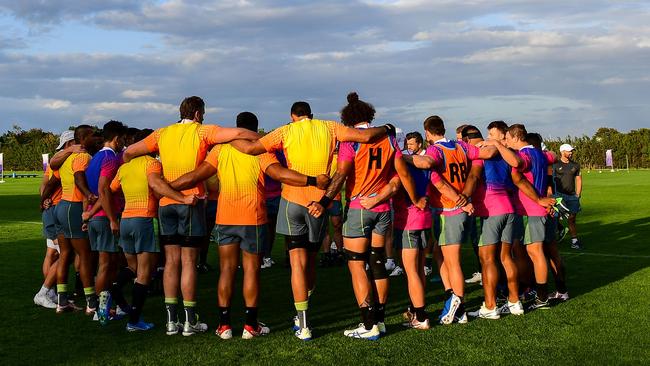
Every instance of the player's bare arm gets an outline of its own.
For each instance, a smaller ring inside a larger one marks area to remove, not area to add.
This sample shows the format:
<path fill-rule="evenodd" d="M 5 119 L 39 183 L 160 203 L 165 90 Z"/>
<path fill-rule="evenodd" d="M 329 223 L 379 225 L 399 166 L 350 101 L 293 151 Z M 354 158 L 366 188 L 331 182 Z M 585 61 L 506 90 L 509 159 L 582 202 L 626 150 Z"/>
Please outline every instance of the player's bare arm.
<path fill-rule="evenodd" d="M 284 167 L 279 162 L 271 165 L 266 169 L 265 173 L 275 180 L 292 186 L 307 186 L 311 185 L 323 190 L 327 188 L 330 182 L 329 176 L 322 174 L 316 177 L 312 177 L 305 175 Z"/>
<path fill-rule="evenodd" d="M 408 194 L 411 200 L 419 209 L 424 210 L 428 203 L 426 197 L 418 197 L 417 191 L 415 183 L 411 175 L 407 163 L 403 159 L 403 157 L 396 157 L 394 160 L 394 167 L 397 173 L 404 188 Z"/>
<path fill-rule="evenodd" d="M 169 183 L 169 185 L 173 190 L 180 191 L 187 189 L 193 188 L 198 184 L 206 180 L 212 176 L 217 173 L 217 168 L 208 163 L 204 161 L 193 171 L 187 173 L 178 178 L 172 182 Z"/>
<path fill-rule="evenodd" d="M 123 160 L 125 164 L 136 157 L 142 156 L 151 153 L 144 140 L 142 140 L 129 146 L 128 146 L 123 155 Z"/>
<path fill-rule="evenodd" d="M 258 140 L 251 141 L 249 140 L 237 139 L 239 140 L 234 140 L 229 144 L 239 151 L 246 154 L 251 155 L 259 155 L 267 152 L 263 144 Z"/>
<path fill-rule="evenodd" d="M 164 196 L 187 205 L 194 205 L 198 198 L 194 195 L 185 195 L 175 190 L 157 173 L 151 173 L 147 175 L 147 179 L 149 187 L 160 196 Z"/>
<path fill-rule="evenodd" d="M 529 198 L 537 203 L 541 206 L 547 208 L 552 207 L 555 203 L 555 199 L 548 197 L 539 197 L 535 189 L 530 183 L 523 175 L 523 174 L 517 171 L 512 171 L 511 175 L 513 182 L 517 187 L 521 191 Z"/>
<path fill-rule="evenodd" d="M 514 151 L 510 149 L 504 145 L 500 142 L 495 140 L 488 140 L 484 142 L 484 146 L 482 149 L 488 146 L 494 146 L 505 161 L 511 166 L 515 168 L 521 168 L 524 163 L 520 156 Z"/>
<path fill-rule="evenodd" d="M 399 190 L 402 186 L 399 176 L 396 176 L 391 179 L 387 185 L 383 187 L 381 191 L 376 195 L 372 197 L 361 197 L 360 202 L 361 206 L 368 210 L 369 210 L 393 197 Z"/>
<path fill-rule="evenodd" d="M 81 153 L 86 151 L 82 145 L 76 144 L 78 145 L 72 145 L 66 148 L 61 150 L 54 155 L 49 161 L 49 165 L 52 170 L 58 170 L 69 156 L 74 153 Z"/>
<path fill-rule="evenodd" d="M 483 167 L 475 164 L 471 166 L 470 172 L 465 185 L 464 189 L 462 193 L 464 196 L 469 197 L 474 193 L 480 181 L 483 171 Z"/>

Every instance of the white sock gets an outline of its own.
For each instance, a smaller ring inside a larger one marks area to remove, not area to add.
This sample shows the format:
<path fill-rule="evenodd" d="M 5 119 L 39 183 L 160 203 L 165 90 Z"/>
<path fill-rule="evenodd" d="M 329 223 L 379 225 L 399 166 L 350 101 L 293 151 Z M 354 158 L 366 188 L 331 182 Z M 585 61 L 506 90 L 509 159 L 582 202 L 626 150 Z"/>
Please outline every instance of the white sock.
<path fill-rule="evenodd" d="M 50 289 L 45 287 L 43 284 L 38 293 L 38 295 L 46 295 L 47 293 Z"/>
<path fill-rule="evenodd" d="M 387 264 L 394 264 L 394 259 L 392 258 L 388 258 L 387 260 Z"/>
<path fill-rule="evenodd" d="M 572 238 L 571 240 L 574 245 L 578 240 L 577 238 Z"/>

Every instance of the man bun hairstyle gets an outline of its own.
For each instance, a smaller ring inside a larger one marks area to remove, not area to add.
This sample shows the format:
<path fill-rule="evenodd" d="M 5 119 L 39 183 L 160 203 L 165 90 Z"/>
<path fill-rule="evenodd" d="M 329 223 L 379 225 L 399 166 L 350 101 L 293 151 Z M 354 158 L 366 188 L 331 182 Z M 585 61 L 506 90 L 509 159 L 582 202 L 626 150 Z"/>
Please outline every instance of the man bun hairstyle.
<path fill-rule="evenodd" d="M 352 92 L 347 95 L 347 100 L 348 104 L 341 110 L 341 121 L 347 126 L 353 126 L 359 123 L 367 122 L 370 123 L 374 118 L 376 111 L 373 105 L 359 99 L 359 95 L 355 92 Z"/>

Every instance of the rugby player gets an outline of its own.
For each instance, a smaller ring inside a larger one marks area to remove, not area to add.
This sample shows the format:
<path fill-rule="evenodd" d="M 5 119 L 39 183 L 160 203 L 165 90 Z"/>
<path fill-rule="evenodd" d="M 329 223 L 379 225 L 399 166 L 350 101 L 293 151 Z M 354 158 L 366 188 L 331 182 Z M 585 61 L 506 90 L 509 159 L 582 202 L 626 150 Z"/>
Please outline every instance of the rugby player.
<path fill-rule="evenodd" d="M 90 154 L 83 152 L 70 153 L 71 150 L 63 154 L 69 153 L 60 169 L 50 163 L 53 169 L 58 169 L 62 191 L 61 201 L 56 205 L 55 213 L 60 254 L 57 267 L 57 313 L 76 310 L 81 310 L 68 300 L 67 280 L 68 276 L 68 268 L 74 252 L 78 255 L 80 263 L 79 269 L 80 277 L 84 287 L 83 291 L 86 298 L 86 315 L 94 315 L 98 302 L 93 283 L 92 258 L 87 232 L 83 230 L 82 214 L 84 205 L 93 204 L 98 198 L 89 189 L 86 181 L 85 172 L 91 158 Z M 93 150 L 96 143 L 93 128 L 88 125 L 80 125 L 75 129 L 74 134 L 75 143 L 81 145 L 87 150 Z"/>
<path fill-rule="evenodd" d="M 167 316 L 166 334 L 171 335 L 177 334 L 181 329 L 184 336 L 190 336 L 198 332 L 205 332 L 208 326 L 200 321 L 196 312 L 196 299 L 195 288 L 197 271 L 196 267 L 198 251 L 206 235 L 205 208 L 205 200 L 200 198 L 195 205 L 188 205 L 168 197 L 162 197 L 159 203 L 160 242 L 165 248 L 165 266 L 163 283 Z M 165 180 L 172 181 L 184 174 L 193 170 L 204 160 L 210 146 L 220 143 L 225 143 L 237 138 L 254 139 L 258 137 L 256 133 L 244 129 L 219 127 L 215 125 L 203 125 L 205 110 L 205 103 L 200 97 L 194 96 L 184 99 L 180 106 L 180 122 L 158 129 L 143 140 L 128 147 L 124 154 L 124 162 L 129 162 L 132 158 L 157 152 L 159 153 Z M 185 321 L 182 326 L 178 321 L 177 309 L 179 286 L 182 293 L 185 313 Z M 204 184 L 200 183 L 182 193 L 186 195 L 205 196 Z"/>
<path fill-rule="evenodd" d="M 431 207 L 441 215 L 441 225 L 442 235 L 439 241 L 439 245 L 434 249 L 434 253 L 438 258 L 441 276 L 446 290 L 447 298 L 440 319 L 440 324 L 450 324 L 456 320 L 460 323 L 468 322 L 464 307 L 464 280 L 460 260 L 460 245 L 468 239 L 470 224 L 468 215 L 473 209 L 470 205 L 458 207 L 457 202 L 433 189 L 430 201 Z M 469 145 L 461 141 L 450 141 L 444 137 L 445 129 L 443 120 L 437 116 L 430 116 L 424 122 L 426 137 L 431 144 L 428 149 L 425 156 L 410 155 L 405 157 L 406 161 L 422 169 L 434 169 L 437 174 L 432 174 L 432 183 L 436 179 L 443 179 L 458 192 L 462 192 L 469 173 L 470 161 L 481 159 L 489 159 L 497 153 L 495 148 L 480 148 Z"/>
<path fill-rule="evenodd" d="M 104 141 L 103 148 L 93 156 L 85 172 L 88 185 L 91 192 L 98 197 L 97 201 L 82 214 L 83 222 L 88 224 L 88 234 L 92 251 L 98 254 L 98 265 L 95 286 L 95 291 L 99 298 L 98 319 L 101 325 L 105 325 L 109 319 L 109 314 L 111 302 L 109 289 L 117 273 L 117 269 L 119 250 L 117 243 L 117 234 L 119 230 L 118 214 L 119 208 L 110 190 L 110 185 L 120 165 L 117 153 L 122 151 L 128 127 L 118 121 L 110 121 L 103 125 L 102 132 Z"/>
<path fill-rule="evenodd" d="M 55 309 L 57 298 L 56 293 L 53 287 L 56 283 L 57 262 L 60 251 L 57 238 L 57 230 L 55 222 L 55 208 L 61 199 L 62 190 L 60 184 L 60 177 L 58 171 L 53 171 L 48 164 L 39 190 L 41 194 L 41 202 L 43 229 L 44 236 L 46 237 L 46 254 L 43 261 L 42 268 L 44 280 L 41 288 L 34 298 L 34 303 L 47 308 Z M 60 136 L 60 142 L 56 150 L 69 147 L 74 143 L 74 131 L 69 130 L 63 132 Z M 43 195 L 46 185 L 52 177 L 59 181 L 56 185 L 55 192 L 47 196 Z"/>
<path fill-rule="evenodd" d="M 292 289 L 297 316 L 294 320 L 295 336 L 302 340 L 311 340 L 311 332 L 307 320 L 309 296 L 313 292 L 315 283 L 315 261 L 325 233 L 327 214 L 321 214 L 323 207 L 328 208 L 332 199 L 324 195 L 324 190 L 313 187 L 296 187 L 286 186 L 282 191 L 282 197 L 280 202 L 277 229 L 278 233 L 285 235 L 290 256 Z M 291 108 L 291 116 L 292 122 L 273 131 L 256 141 L 239 140 L 232 143 L 239 150 L 249 154 L 258 155 L 262 153 L 283 150 L 289 168 L 302 174 L 314 176 L 328 173 L 337 141 L 346 141 L 366 143 L 374 139 L 384 137 L 389 131 L 394 133 L 394 127 L 390 125 L 362 130 L 344 126 L 339 123 L 314 119 L 308 103 L 300 101 L 293 104 Z M 309 208 L 316 209 L 312 212 L 319 217 L 309 214 Z"/>
<path fill-rule="evenodd" d="M 477 231 L 480 235 L 478 246 L 478 251 L 481 264 L 482 284 L 484 291 L 484 302 L 478 311 L 469 313 L 470 316 L 488 319 L 500 319 L 500 313 L 497 307 L 496 296 L 498 276 L 497 256 L 501 259 L 509 287 L 508 310 L 514 315 L 521 315 L 525 312 L 518 296 L 517 269 L 511 255 L 512 234 L 514 222 L 514 209 L 508 195 L 508 189 L 514 187 L 511 180 L 510 167 L 499 155 L 490 159 L 473 161 L 468 180 L 465 186 L 464 194 L 471 197 L 475 210 Z M 482 135 L 477 127 L 469 125 L 463 131 L 463 141 L 473 145 L 480 145 L 483 141 Z M 505 128 L 496 121 L 487 126 L 491 139 L 499 138 L 500 128 Z"/>
<path fill-rule="evenodd" d="M 213 148 L 204 161 L 197 169 L 182 176 L 170 183 L 171 187 L 178 190 L 194 186 L 217 173 L 220 184 L 220 192 L 216 218 L 217 239 L 219 246 L 220 272 L 218 287 L 218 300 L 220 311 L 220 322 L 216 334 L 223 339 L 232 339 L 232 329 L 230 321 L 230 307 L 235 276 L 241 254 L 243 261 L 243 290 L 246 317 L 242 338 L 247 339 L 268 334 L 270 329 L 257 320 L 259 291 L 259 277 L 261 257 L 267 244 L 267 215 L 264 200 L 264 173 L 283 184 L 303 187 L 310 186 L 326 187 L 330 180 L 327 175 L 312 177 L 301 174 L 283 167 L 276 158 L 274 154 L 266 153 L 259 156 L 253 156 L 242 153 L 228 144 L 222 144 Z M 257 132 L 258 118 L 250 112 L 242 112 L 237 117 L 237 127 Z"/>
<path fill-rule="evenodd" d="M 526 251 L 533 264 L 536 292 L 534 303 L 530 305 L 530 309 L 545 309 L 549 308 L 547 284 L 548 268 L 543 249 L 543 243 L 545 239 L 547 209 L 527 196 L 523 191 L 519 190 L 518 198 L 524 209 L 526 215 L 521 223 L 514 223 L 519 226 L 518 232 L 524 232 L 524 238 L 523 243 L 526 247 Z M 514 124 L 509 127 L 506 136 L 506 146 L 499 141 L 493 140 L 485 142 L 490 145 L 495 146 L 505 161 L 524 176 L 534 187 L 538 196 L 545 196 L 547 175 L 547 168 L 549 160 L 554 160 L 554 156 L 550 158 L 539 149 L 536 149 L 526 141 L 527 132 L 524 125 Z M 518 152 L 509 149 L 514 149 Z"/>
<path fill-rule="evenodd" d="M 126 331 L 145 331 L 153 328 L 153 324 L 144 321 L 141 316 L 157 255 L 160 251 L 155 235 L 154 219 L 157 215 L 158 201 L 153 193 L 157 191 L 185 204 L 193 204 L 196 199 L 193 195 L 185 196 L 169 188 L 166 184 L 162 184 L 162 165 L 151 156 L 146 155 L 135 158 L 120 166 L 110 185 L 111 191 L 116 194 L 121 191 L 125 200 L 125 204 L 120 221 L 119 244 L 125 254 L 127 265 L 118 275 L 118 279 L 111 288 L 111 294 L 121 308 L 129 308 L 129 320 L 126 327 Z M 126 305 L 122 291 L 122 286 L 133 279 L 132 300 L 130 307 Z M 150 134 L 153 130 L 143 130 L 134 135 L 133 143 L 140 141 Z"/>
<path fill-rule="evenodd" d="M 387 201 L 369 210 L 364 209 L 360 202 L 361 197 L 374 197 L 388 184 L 395 170 L 398 174 L 411 199 L 420 210 L 426 208 L 427 202 L 423 195 L 418 195 L 407 165 L 403 161 L 401 151 L 393 135 L 370 143 L 363 144 L 346 142 L 340 145 L 337 171 L 325 196 L 332 199 L 340 190 L 347 178 L 346 218 L 343 225 L 343 241 L 356 299 L 361 312 L 362 323 L 356 328 L 343 332 L 347 337 L 375 340 L 385 331 L 384 315 L 388 292 L 388 274 L 386 268 L 385 236 L 391 228 L 391 208 Z M 348 104 L 341 111 L 342 122 L 357 129 L 368 129 L 374 118 L 375 110 L 371 104 L 361 101 L 356 93 L 350 93 L 347 98 Z M 366 270 L 366 263 L 370 268 L 370 277 Z"/>

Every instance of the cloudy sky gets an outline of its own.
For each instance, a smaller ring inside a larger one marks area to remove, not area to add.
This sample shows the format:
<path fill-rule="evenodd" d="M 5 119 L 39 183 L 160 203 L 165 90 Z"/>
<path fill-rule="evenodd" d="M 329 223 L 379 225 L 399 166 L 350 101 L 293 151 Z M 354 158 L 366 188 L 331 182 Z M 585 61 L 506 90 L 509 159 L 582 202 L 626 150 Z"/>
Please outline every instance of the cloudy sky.
<path fill-rule="evenodd" d="M 309 100 L 317 117 L 336 119 L 348 92 L 354 90 L 377 108 L 377 122 L 392 122 L 406 130 L 421 129 L 421 122 L 430 114 L 440 114 L 451 128 L 466 120 L 483 128 L 492 119 L 521 122 L 546 136 L 590 134 L 603 125 L 625 131 L 650 125 L 650 5 L 641 1 L 532 1 L 470 0 L 466 1 L 378 0 L 315 1 L 91 0 L 0 0 L 0 133 L 16 124 L 56 131 L 81 122 L 99 124 L 114 118 L 138 127 L 158 127 L 177 121 L 179 102 L 188 95 L 202 95 L 208 106 L 207 122 L 233 126 L 236 113 L 245 110 L 254 111 L 267 130 L 287 122 L 291 102 Z"/>

